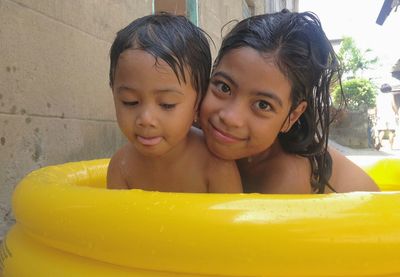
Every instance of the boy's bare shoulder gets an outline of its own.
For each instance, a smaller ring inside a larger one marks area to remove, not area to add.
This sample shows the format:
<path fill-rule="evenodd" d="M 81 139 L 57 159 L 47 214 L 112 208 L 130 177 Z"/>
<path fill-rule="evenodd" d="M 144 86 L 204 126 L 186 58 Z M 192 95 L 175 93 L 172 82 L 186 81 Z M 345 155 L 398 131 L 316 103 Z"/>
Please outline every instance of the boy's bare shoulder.
<path fill-rule="evenodd" d="M 128 149 L 128 145 L 125 145 L 115 152 L 110 161 L 107 172 L 107 188 L 112 189 L 128 189 L 128 186 L 125 178 L 123 174 L 123 169 L 125 162 L 126 152 Z"/>
<path fill-rule="evenodd" d="M 192 151 L 199 152 L 195 154 L 198 154 L 203 155 L 207 157 L 211 154 L 208 149 L 206 145 L 205 139 L 202 130 L 195 127 L 191 127 L 190 132 L 189 130 L 188 136 L 190 147 L 190 151 Z"/>
<path fill-rule="evenodd" d="M 189 137 L 191 146 L 191 151 L 193 151 L 197 152 L 196 155 L 196 159 L 199 160 L 203 159 L 203 162 L 209 166 L 225 166 L 236 163 L 232 160 L 229 160 L 231 161 L 221 159 L 211 153 L 207 147 L 204 135 L 202 131 L 203 130 L 197 129 L 199 128 L 192 127 L 189 133 Z"/>
<path fill-rule="evenodd" d="M 242 192 L 242 187 L 240 179 L 240 175 L 238 169 L 234 160 L 225 160 L 221 159 L 214 155 L 208 150 L 203 133 L 201 130 L 193 127 L 190 133 L 191 140 L 196 149 L 196 158 L 201 157 L 206 175 L 208 180 L 209 188 L 209 192 L 230 193 L 237 193 Z M 201 161 L 195 159 L 199 162 Z"/>

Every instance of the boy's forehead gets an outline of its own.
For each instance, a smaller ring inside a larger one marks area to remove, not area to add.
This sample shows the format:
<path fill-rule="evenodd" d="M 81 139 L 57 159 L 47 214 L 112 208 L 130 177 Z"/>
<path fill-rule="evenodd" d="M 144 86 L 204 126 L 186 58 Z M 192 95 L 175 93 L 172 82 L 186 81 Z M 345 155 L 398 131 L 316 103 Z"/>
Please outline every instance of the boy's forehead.
<path fill-rule="evenodd" d="M 137 49 L 129 49 L 122 52 L 118 60 L 116 67 L 116 73 L 115 80 L 117 87 L 129 88 L 135 86 L 129 85 L 136 83 L 140 80 L 142 82 L 146 80 L 150 82 L 162 82 L 157 86 L 162 87 L 162 86 L 167 87 L 173 85 L 174 83 L 179 86 L 185 85 L 193 87 L 188 70 L 184 70 L 185 77 L 182 78 L 180 69 L 178 67 L 174 69 L 167 62 L 160 58 L 155 57 L 146 51 Z M 170 91 L 170 89 L 166 89 L 163 91 Z"/>
<path fill-rule="evenodd" d="M 191 71 L 187 64 L 180 65 L 174 56 L 170 56 L 170 58 L 175 60 L 169 63 L 162 58 L 152 53 L 142 49 L 134 49 L 130 48 L 125 50 L 120 54 L 116 67 L 116 71 L 121 71 L 121 64 L 123 64 L 123 67 L 134 66 L 139 64 L 146 65 L 146 64 L 153 69 L 160 73 L 170 74 L 174 74 L 174 75 L 179 83 L 183 83 L 194 87 L 191 81 Z"/>
<path fill-rule="evenodd" d="M 172 67 L 163 59 L 160 57 L 156 56 L 152 53 L 144 50 L 138 49 L 127 49 L 122 52 L 119 57 L 119 60 L 124 60 L 125 62 L 140 63 L 152 64 L 155 67 L 162 72 L 163 71 L 168 72 L 173 71 Z"/>

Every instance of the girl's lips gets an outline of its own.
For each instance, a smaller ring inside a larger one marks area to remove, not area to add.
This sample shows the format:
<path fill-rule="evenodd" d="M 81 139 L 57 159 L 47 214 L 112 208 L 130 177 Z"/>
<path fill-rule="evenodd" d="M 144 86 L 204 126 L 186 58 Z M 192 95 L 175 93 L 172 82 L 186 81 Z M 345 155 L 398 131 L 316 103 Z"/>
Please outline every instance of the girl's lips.
<path fill-rule="evenodd" d="M 162 138 L 163 137 L 147 137 L 137 136 L 137 140 L 142 144 L 146 146 L 152 146 L 156 145 L 161 142 Z"/>
<path fill-rule="evenodd" d="M 236 137 L 230 134 L 224 132 L 216 128 L 214 125 L 210 124 L 212 133 L 217 140 L 223 143 L 235 143 L 241 141 L 245 140 L 244 139 Z"/>

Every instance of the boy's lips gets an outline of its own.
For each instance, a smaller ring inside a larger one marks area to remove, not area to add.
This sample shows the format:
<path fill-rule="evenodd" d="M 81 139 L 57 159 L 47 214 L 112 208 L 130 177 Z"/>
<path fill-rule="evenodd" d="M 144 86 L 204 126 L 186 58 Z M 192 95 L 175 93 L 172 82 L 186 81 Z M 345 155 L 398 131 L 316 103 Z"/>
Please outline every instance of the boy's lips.
<path fill-rule="evenodd" d="M 145 137 L 137 135 L 137 140 L 143 145 L 148 146 L 152 146 L 156 145 L 161 142 L 162 138 L 163 137 L 158 136 L 154 137 Z"/>
<path fill-rule="evenodd" d="M 235 143 L 240 141 L 244 141 L 245 139 L 238 137 L 223 131 L 219 129 L 212 124 L 210 124 L 211 128 L 212 135 L 219 141 L 225 143 Z"/>

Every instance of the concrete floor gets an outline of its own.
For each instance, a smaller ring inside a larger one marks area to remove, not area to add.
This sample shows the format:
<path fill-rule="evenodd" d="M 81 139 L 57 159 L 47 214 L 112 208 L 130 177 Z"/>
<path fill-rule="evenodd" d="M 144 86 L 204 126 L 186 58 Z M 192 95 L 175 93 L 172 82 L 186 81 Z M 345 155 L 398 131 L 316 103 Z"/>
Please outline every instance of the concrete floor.
<path fill-rule="evenodd" d="M 330 146 L 333 147 L 342 153 L 348 158 L 358 165 L 361 166 L 368 165 L 377 161 L 381 159 L 388 158 L 395 158 L 400 159 L 400 145 L 397 141 L 394 145 L 393 149 L 390 149 L 390 146 L 388 140 L 382 140 L 382 146 L 379 151 L 375 149 L 355 149 L 346 147 L 336 143 L 337 142 L 331 141 L 329 143 Z"/>

